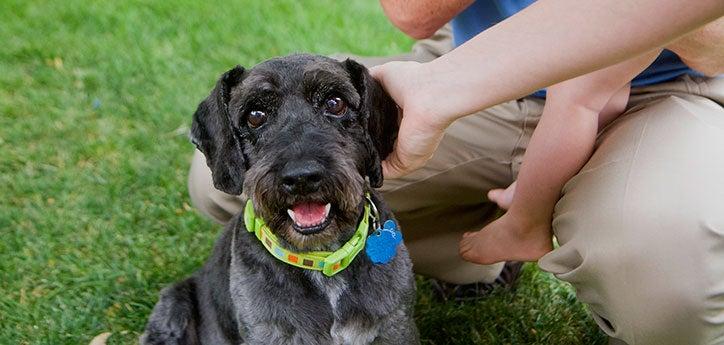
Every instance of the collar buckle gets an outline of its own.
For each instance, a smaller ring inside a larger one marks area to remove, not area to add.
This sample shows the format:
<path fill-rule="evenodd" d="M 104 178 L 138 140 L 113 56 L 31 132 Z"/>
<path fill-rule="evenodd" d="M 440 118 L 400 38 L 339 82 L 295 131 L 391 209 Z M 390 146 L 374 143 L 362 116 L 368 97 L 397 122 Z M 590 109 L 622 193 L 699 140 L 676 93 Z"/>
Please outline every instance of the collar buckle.
<path fill-rule="evenodd" d="M 370 206 L 371 210 L 371 213 L 369 214 L 369 218 L 372 219 L 373 229 L 373 231 L 380 228 L 380 218 L 378 210 L 375 203 L 372 201 L 371 196 L 369 193 L 365 193 L 365 198 Z"/>

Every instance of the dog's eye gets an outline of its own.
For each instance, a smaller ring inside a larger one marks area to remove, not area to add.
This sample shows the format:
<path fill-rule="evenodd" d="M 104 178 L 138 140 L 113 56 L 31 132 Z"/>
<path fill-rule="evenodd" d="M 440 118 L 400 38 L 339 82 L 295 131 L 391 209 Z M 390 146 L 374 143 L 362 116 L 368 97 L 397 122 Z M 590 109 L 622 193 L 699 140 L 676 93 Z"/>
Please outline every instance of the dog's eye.
<path fill-rule="evenodd" d="M 341 116 L 345 114 L 347 109 L 347 105 L 344 100 L 339 97 L 334 96 L 329 98 L 325 100 L 324 104 L 325 112 L 334 116 Z"/>
<path fill-rule="evenodd" d="M 257 110 L 253 110 L 249 112 L 247 117 L 247 121 L 250 127 L 255 128 L 256 128 L 262 125 L 266 122 L 267 118 L 267 116 L 265 112 Z"/>

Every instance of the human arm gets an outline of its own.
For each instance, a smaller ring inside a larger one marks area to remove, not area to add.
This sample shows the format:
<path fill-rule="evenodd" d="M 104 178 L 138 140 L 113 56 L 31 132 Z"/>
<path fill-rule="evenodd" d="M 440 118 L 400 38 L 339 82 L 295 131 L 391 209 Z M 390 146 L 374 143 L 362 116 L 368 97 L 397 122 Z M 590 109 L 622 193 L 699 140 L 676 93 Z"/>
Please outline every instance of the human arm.
<path fill-rule="evenodd" d="M 432 36 L 434 33 L 471 4 L 474 0 L 449 0 L 445 1 L 433 0 L 380 0 L 380 3 L 386 15 L 393 24 L 406 34 L 416 39 L 423 39 Z"/>
<path fill-rule="evenodd" d="M 724 3 L 720 0 L 701 0 L 694 2 L 682 0 L 547 0 L 537 2 L 513 16 L 485 31 L 451 52 L 429 63 L 389 63 L 375 68 L 371 71 L 404 111 L 395 151 L 382 163 L 387 178 L 399 177 L 423 165 L 435 150 L 445 128 L 457 118 L 505 101 L 522 97 L 536 90 L 637 56 L 667 44 L 687 33 L 723 15 Z"/>
<path fill-rule="evenodd" d="M 552 109 L 565 119 L 574 109 L 584 109 L 598 118 L 598 125 L 593 131 L 597 131 L 614 119 L 624 111 L 628 101 L 630 89 L 630 83 L 635 76 L 639 74 L 649 66 L 661 52 L 661 49 L 656 49 L 620 63 L 547 87 L 546 107 L 553 105 Z M 561 120 L 562 124 L 566 120 Z"/>
<path fill-rule="evenodd" d="M 708 76 L 713 76 L 724 73 L 724 16 L 684 36 L 670 44 L 667 48 L 671 50 L 675 53 L 690 67 Z"/>

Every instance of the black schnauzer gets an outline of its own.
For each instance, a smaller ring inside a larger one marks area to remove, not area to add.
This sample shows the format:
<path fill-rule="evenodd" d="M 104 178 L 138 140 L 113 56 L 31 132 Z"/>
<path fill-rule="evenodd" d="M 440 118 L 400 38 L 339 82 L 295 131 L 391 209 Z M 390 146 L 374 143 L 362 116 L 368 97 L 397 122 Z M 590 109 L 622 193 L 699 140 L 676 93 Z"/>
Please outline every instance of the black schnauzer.
<path fill-rule="evenodd" d="M 249 70 L 237 67 L 223 74 L 209 97 L 200 104 L 194 116 L 191 133 L 192 141 L 205 155 L 212 174 L 215 187 L 230 194 L 243 195 L 247 206 L 245 212 L 234 217 L 225 228 L 205 266 L 191 277 L 163 290 L 141 338 L 143 344 L 419 344 L 418 335 L 413 318 L 415 287 L 410 259 L 404 244 L 390 240 L 398 235 L 392 214 L 373 188 L 382 185 L 380 160 L 390 153 L 398 130 L 396 105 L 363 66 L 351 60 L 341 62 L 321 56 L 293 55 L 266 61 Z M 370 242 L 382 233 L 372 225 L 381 223 L 392 236 L 374 242 L 383 248 L 370 251 Z"/>

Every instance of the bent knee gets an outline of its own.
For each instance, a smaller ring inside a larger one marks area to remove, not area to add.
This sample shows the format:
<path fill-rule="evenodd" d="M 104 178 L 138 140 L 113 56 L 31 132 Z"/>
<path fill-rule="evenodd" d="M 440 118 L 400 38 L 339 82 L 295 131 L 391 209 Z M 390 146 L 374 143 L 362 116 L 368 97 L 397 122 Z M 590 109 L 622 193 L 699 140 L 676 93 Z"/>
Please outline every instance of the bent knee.
<path fill-rule="evenodd" d="M 595 320 L 602 330 L 610 336 L 625 341 L 628 345 L 639 344 L 705 344 L 706 332 L 712 328 L 705 316 L 710 312 L 707 292 L 710 286 L 706 278 L 705 257 L 701 256 L 695 262 L 686 257 L 697 256 L 685 251 L 677 251 L 658 246 L 654 243 L 644 243 L 608 245 L 604 243 L 588 248 L 581 246 L 574 241 L 562 246 L 541 260 L 541 267 L 556 274 L 558 278 L 572 283 L 577 291 L 578 298 L 589 306 Z"/>
<path fill-rule="evenodd" d="M 592 308 L 597 322 L 609 335 L 623 340 L 630 344 L 699 344 L 704 327 L 705 299 L 704 293 L 706 289 L 702 272 L 687 265 L 677 265 L 673 263 L 653 262 L 657 259 L 639 259 L 647 252 L 637 251 L 639 256 L 625 255 L 634 260 L 600 260 L 599 264 L 606 273 L 601 275 L 592 285 L 599 285 L 601 298 L 600 305 Z"/>
<path fill-rule="evenodd" d="M 222 224 L 226 223 L 232 216 L 240 212 L 241 208 L 241 201 L 237 196 L 229 195 L 214 188 L 211 172 L 207 165 L 203 155 L 200 151 L 195 150 L 190 169 L 188 183 L 189 195 L 192 203 L 202 214 L 215 221 Z"/>
<path fill-rule="evenodd" d="M 724 306 L 715 302 L 717 294 L 713 290 L 724 282 L 721 266 L 717 272 L 713 267 L 720 259 L 724 242 L 724 232 L 711 231 L 712 226 L 719 226 L 719 231 L 724 230 L 724 219 L 720 218 L 712 224 L 713 214 L 684 214 L 671 210 L 662 211 L 652 199 L 608 213 L 603 212 L 601 218 L 584 220 L 576 219 L 575 223 L 586 229 L 581 223 L 596 231 L 592 234 L 585 231 L 574 232 L 571 238 L 540 261 L 541 267 L 556 274 L 560 279 L 570 282 L 576 287 L 579 299 L 588 304 L 598 325 L 610 336 L 623 340 L 629 344 L 707 344 L 708 333 L 718 328 L 721 333 L 724 321 L 710 318 L 711 311 L 717 308 L 720 320 Z"/>
<path fill-rule="evenodd" d="M 540 266 L 576 286 L 579 298 L 590 306 L 599 325 L 609 334 L 630 344 L 704 344 L 724 332 L 724 304 L 721 299 L 724 282 L 724 214 L 720 211 L 724 200 L 724 184 L 720 183 L 720 176 L 724 176 L 724 161 L 711 158 L 724 156 L 721 116 L 724 112 L 705 101 L 698 102 L 674 97 L 659 100 L 617 121 L 601 136 L 597 150 L 583 169 L 568 183 L 556 208 L 553 227 L 561 246 L 540 260 Z"/>

